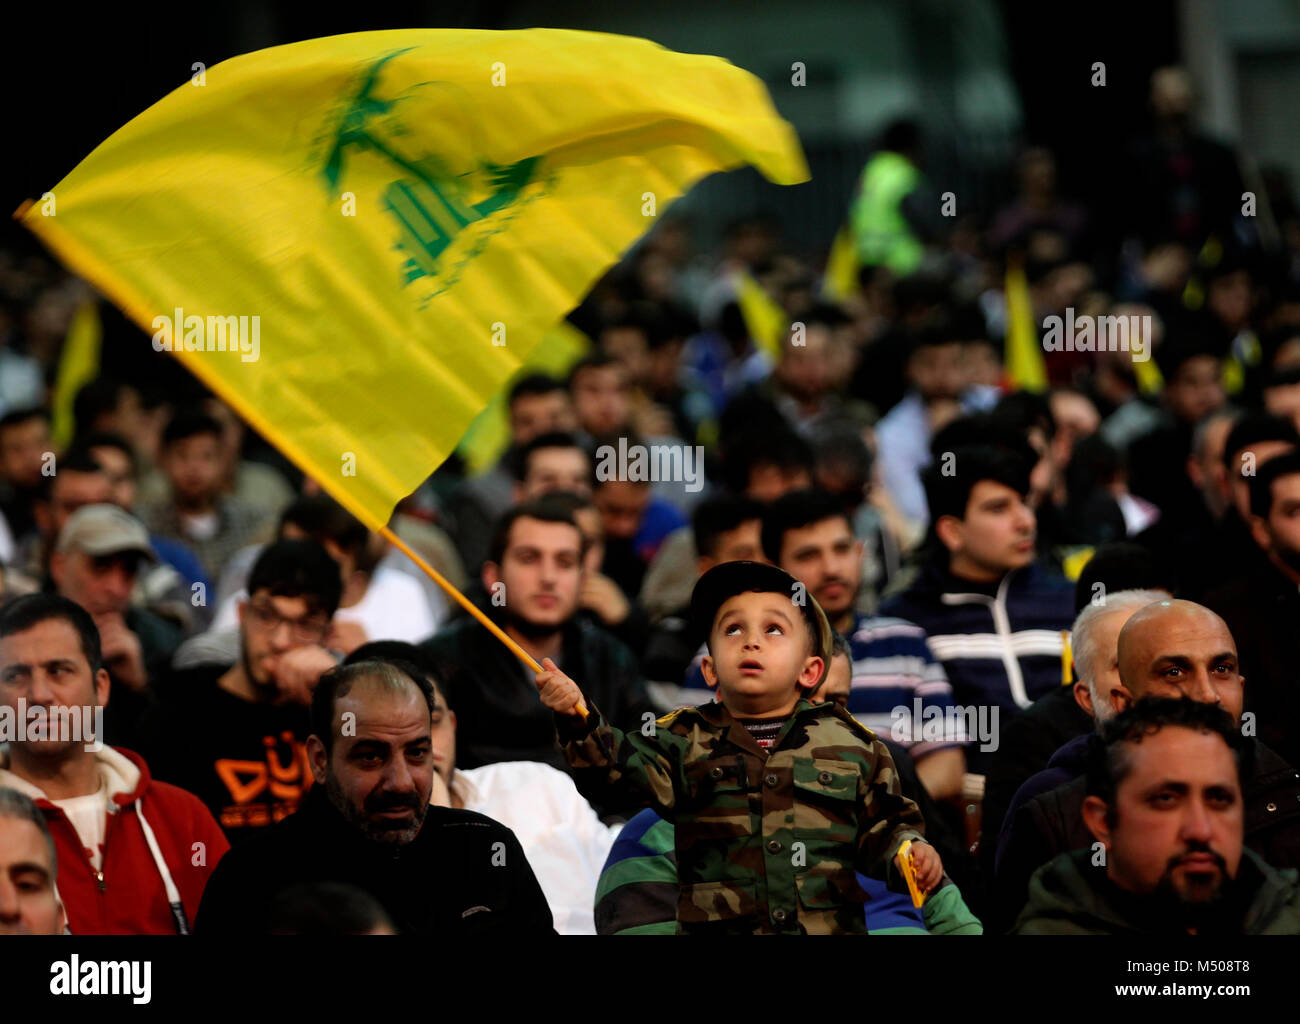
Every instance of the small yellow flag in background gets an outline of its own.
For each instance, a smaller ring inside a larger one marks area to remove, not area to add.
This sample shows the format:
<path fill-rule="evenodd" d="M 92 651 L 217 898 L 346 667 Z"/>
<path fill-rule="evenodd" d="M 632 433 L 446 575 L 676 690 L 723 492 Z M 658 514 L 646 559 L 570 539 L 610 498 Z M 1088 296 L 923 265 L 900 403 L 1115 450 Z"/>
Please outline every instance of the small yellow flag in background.
<path fill-rule="evenodd" d="M 99 371 L 102 340 L 102 327 L 97 300 L 91 295 L 80 303 L 71 321 L 60 355 L 51 399 L 52 415 L 51 440 L 56 450 L 62 451 L 71 443 L 78 426 L 75 422 L 74 404 L 77 393 L 84 384 L 95 378 Z"/>
<path fill-rule="evenodd" d="M 779 359 L 783 339 L 790 325 L 790 320 L 783 307 L 777 303 L 748 271 L 740 270 L 735 275 L 735 286 L 738 306 L 749 334 L 758 349 L 766 354 L 774 365 Z"/>
<path fill-rule="evenodd" d="M 1048 388 L 1048 380 L 1045 357 L 1040 341 L 1025 271 L 1019 260 L 1009 260 L 1005 276 L 1004 295 L 1006 307 L 1006 332 L 1004 361 L 1006 378 L 1011 389 L 1041 392 Z"/>
<path fill-rule="evenodd" d="M 845 224 L 841 226 L 834 238 L 828 257 L 823 279 L 822 293 L 825 298 L 837 302 L 845 301 L 854 295 L 859 289 L 858 277 L 860 266 L 855 242 L 849 225 Z"/>
<path fill-rule="evenodd" d="M 172 92 L 103 142 L 55 188 L 57 216 L 28 203 L 18 215 L 65 263 L 96 286 L 270 440 L 372 529 L 385 525 L 395 504 L 437 467 L 542 337 L 678 196 L 704 175 L 752 162 L 773 182 L 794 183 L 809 177 L 799 143 L 757 79 L 720 58 L 676 53 L 644 40 L 595 33 L 534 29 L 514 32 L 415 30 L 372 32 L 305 41 L 232 58 Z"/>

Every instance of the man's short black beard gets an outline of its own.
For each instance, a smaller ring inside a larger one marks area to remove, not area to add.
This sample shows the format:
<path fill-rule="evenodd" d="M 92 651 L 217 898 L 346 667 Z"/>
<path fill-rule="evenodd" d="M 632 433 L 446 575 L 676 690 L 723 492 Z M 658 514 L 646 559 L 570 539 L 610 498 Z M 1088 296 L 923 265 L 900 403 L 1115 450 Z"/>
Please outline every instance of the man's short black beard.
<path fill-rule="evenodd" d="M 365 815 L 364 811 L 357 811 L 349 802 L 333 773 L 327 771 L 325 786 L 330 801 L 343 817 L 369 840 L 389 848 L 395 852 L 414 840 L 422 828 L 428 809 L 427 800 L 415 810 L 415 819 L 411 825 L 402 827 L 378 828 Z"/>
<path fill-rule="evenodd" d="M 561 633 L 568 624 L 571 618 L 559 624 L 538 624 L 524 618 L 508 608 L 504 614 L 508 624 L 530 640 L 544 640 Z"/>
<path fill-rule="evenodd" d="M 833 611 L 818 597 L 818 602 L 822 604 L 823 609 L 833 620 L 853 613 L 856 607 L 857 599 L 861 586 L 854 587 L 849 579 L 836 576 L 822 582 L 822 588 L 833 583 L 838 583 L 844 586 L 849 593 L 844 607 Z"/>
<path fill-rule="evenodd" d="M 1217 890 L 1210 899 L 1202 901 L 1187 901 L 1173 886 L 1173 876 L 1174 864 L 1168 865 L 1153 894 L 1161 914 L 1186 926 L 1196 928 L 1198 932 L 1220 923 L 1223 916 L 1230 908 L 1230 897 L 1233 881 L 1228 877 L 1226 866 L 1219 858 L 1220 882 Z"/>

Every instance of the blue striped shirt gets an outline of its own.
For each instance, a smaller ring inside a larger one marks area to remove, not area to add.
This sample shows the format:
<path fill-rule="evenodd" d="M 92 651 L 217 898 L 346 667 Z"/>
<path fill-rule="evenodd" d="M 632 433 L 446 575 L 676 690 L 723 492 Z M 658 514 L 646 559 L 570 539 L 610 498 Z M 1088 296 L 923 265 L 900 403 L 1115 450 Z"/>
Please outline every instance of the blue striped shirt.
<path fill-rule="evenodd" d="M 907 748 L 915 761 L 939 749 L 961 745 L 967 741 L 964 722 L 953 707 L 953 694 L 944 669 L 932 653 L 924 629 L 904 619 L 857 614 L 849 638 L 853 667 L 848 709 L 865 727 Z"/>

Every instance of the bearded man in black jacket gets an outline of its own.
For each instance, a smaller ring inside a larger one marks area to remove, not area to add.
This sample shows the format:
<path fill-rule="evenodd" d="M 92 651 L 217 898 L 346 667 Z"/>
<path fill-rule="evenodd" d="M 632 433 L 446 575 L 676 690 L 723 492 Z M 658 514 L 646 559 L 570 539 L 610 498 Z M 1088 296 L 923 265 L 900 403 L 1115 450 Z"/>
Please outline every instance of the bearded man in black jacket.
<path fill-rule="evenodd" d="M 401 933 L 450 935 L 553 934 L 552 914 L 519 842 L 507 827 L 475 812 L 430 806 L 434 772 L 431 730 L 432 688 L 418 669 L 380 661 L 366 661 L 325 672 L 312 695 L 312 731 L 306 746 L 315 783 L 295 813 L 246 841 L 235 856 L 226 856 L 209 881 L 196 920 L 196 933 L 264 933 L 275 896 L 293 885 L 322 882 L 351 884 L 374 897 Z"/>

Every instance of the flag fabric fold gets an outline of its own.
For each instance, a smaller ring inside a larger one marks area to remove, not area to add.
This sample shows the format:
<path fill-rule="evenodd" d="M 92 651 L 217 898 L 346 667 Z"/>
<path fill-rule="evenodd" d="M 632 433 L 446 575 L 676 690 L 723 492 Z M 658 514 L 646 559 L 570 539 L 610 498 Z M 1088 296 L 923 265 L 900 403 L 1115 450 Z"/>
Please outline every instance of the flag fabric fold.
<path fill-rule="evenodd" d="M 395 504 L 441 463 L 538 342 L 679 195 L 705 175 L 751 163 L 778 184 L 807 180 L 807 168 L 794 131 L 777 114 L 760 80 L 720 58 L 672 52 L 645 40 L 588 32 L 532 29 L 521 31 L 410 30 L 370 32 L 305 41 L 235 57 L 200 73 L 114 133 L 51 190 L 51 200 L 20 209 L 20 221 L 150 334 L 155 348 L 174 352 L 194 373 L 372 529 L 386 523 Z"/>

